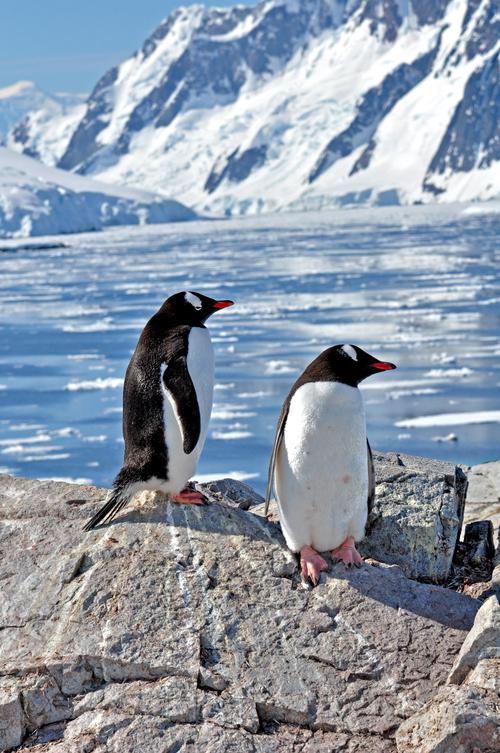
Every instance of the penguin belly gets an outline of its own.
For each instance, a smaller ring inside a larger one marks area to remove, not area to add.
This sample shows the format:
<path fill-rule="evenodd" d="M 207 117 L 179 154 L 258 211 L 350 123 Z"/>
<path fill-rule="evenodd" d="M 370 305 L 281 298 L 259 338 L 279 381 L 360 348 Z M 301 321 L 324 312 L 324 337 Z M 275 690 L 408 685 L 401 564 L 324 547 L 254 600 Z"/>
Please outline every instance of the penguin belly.
<path fill-rule="evenodd" d="M 212 344 L 208 330 L 203 328 L 193 327 L 189 335 L 188 343 L 187 368 L 195 389 L 200 415 L 200 434 L 196 446 L 188 455 L 184 451 L 184 433 L 175 402 L 171 394 L 163 385 L 162 379 L 163 401 L 164 435 L 167 449 L 168 467 L 166 474 L 167 481 L 162 483 L 161 490 L 169 494 L 176 494 L 183 490 L 190 478 L 194 475 L 205 441 L 212 408 L 214 377 L 214 357 Z"/>
<path fill-rule="evenodd" d="M 296 391 L 291 400 L 276 465 L 276 490 L 282 528 L 288 547 L 296 553 L 306 544 L 318 551 L 326 551 L 340 546 L 348 535 L 358 541 L 363 538 L 367 518 L 368 474 L 366 428 L 362 397 L 359 389 L 334 381 L 305 383 Z"/>

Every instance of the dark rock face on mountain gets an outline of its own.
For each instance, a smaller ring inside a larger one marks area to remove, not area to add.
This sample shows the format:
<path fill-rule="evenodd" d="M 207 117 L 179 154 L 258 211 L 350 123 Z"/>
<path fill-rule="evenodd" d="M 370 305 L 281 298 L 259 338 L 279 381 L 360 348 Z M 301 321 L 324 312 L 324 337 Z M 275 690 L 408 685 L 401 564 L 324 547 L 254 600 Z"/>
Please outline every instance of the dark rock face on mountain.
<path fill-rule="evenodd" d="M 457 107 L 439 148 L 430 164 L 426 184 L 429 190 L 439 190 L 433 186 L 432 175 L 442 175 L 448 172 L 467 172 L 475 168 L 483 169 L 489 167 L 500 160 L 500 61 L 498 52 L 492 57 L 487 59 L 483 66 L 471 75 L 465 88 L 463 98 Z"/>

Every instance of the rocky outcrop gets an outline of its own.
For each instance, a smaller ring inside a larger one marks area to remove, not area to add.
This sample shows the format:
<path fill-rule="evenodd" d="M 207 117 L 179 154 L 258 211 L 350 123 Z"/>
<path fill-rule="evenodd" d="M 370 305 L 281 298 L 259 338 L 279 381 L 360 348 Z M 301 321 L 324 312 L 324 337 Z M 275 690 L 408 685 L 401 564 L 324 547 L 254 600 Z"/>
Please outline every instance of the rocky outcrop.
<path fill-rule="evenodd" d="M 375 470 L 377 483 L 375 502 L 368 521 L 368 534 L 363 543 L 363 554 L 391 563 L 400 565 L 408 577 L 436 582 L 444 582 L 450 573 L 453 557 L 460 534 L 464 512 L 467 484 L 465 473 L 459 468 L 449 463 L 395 453 L 382 454 L 374 453 Z"/>
<path fill-rule="evenodd" d="M 495 593 L 484 602 L 477 614 L 473 627 L 467 636 L 450 673 L 447 685 L 439 690 L 437 694 L 409 719 L 402 724 L 396 734 L 398 753 L 447 753 L 454 750 L 463 753 L 496 753 L 500 748 L 500 606 L 498 601 L 500 590 L 500 567 L 496 568 L 492 585 Z"/>
<path fill-rule="evenodd" d="M 295 557 L 287 550 L 278 526 L 259 515 L 259 497 L 231 479 L 203 486 L 211 504 L 203 508 L 173 505 L 161 497 L 146 493 L 129 506 L 114 524 L 84 535 L 82 525 L 101 502 L 106 491 L 87 486 L 5 477 L 0 479 L 0 501 L 3 599 L 0 603 L 0 749 L 18 748 L 42 753 L 208 751 L 396 753 L 395 735 L 404 720 L 420 713 L 444 685 L 479 606 L 479 601 L 439 586 L 408 579 L 400 567 L 371 560 L 359 570 L 348 571 L 340 564 L 332 565 L 314 590 L 300 584 Z M 383 482 L 389 497 L 391 482 L 387 476 Z M 430 485 L 439 474 L 429 473 Z"/>

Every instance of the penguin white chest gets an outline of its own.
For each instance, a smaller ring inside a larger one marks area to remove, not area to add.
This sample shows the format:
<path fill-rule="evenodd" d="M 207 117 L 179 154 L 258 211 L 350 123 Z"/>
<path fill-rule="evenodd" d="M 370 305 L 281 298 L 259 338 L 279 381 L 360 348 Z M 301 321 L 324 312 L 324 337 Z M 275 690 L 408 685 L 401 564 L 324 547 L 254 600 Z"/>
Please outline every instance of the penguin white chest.
<path fill-rule="evenodd" d="M 184 433 L 177 407 L 173 398 L 169 391 L 163 388 L 163 406 L 165 435 L 168 457 L 168 480 L 162 488 L 166 493 L 177 493 L 183 489 L 188 481 L 195 473 L 198 460 L 202 451 L 206 437 L 212 408 L 214 376 L 214 357 L 212 344 L 208 330 L 204 328 L 193 327 L 190 332 L 188 341 L 187 370 L 193 384 L 199 411 L 200 421 L 200 431 L 199 438 L 193 450 L 187 455 L 184 450 Z M 169 368 L 163 364 L 162 369 Z"/>
<path fill-rule="evenodd" d="M 366 429 L 362 396 L 358 389 L 339 382 L 309 382 L 301 386 L 292 397 L 276 466 L 276 487 L 282 529 L 291 551 L 298 551 L 307 544 L 320 552 L 338 547 L 348 535 L 360 540 L 363 536 L 367 518 L 368 472 Z"/>

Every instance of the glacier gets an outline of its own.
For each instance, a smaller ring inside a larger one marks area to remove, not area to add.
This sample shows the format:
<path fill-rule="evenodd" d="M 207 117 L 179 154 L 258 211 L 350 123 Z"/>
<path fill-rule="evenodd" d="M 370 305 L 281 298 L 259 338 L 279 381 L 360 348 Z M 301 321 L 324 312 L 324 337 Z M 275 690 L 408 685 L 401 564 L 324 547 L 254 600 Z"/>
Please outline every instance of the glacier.
<path fill-rule="evenodd" d="M 178 202 L 143 191 L 107 184 L 44 165 L 34 159 L 0 146 L 0 238 L 37 236 L 58 233 L 72 233 L 98 230 L 115 225 L 128 225 L 189 220 L 196 217 L 195 213 Z"/>

